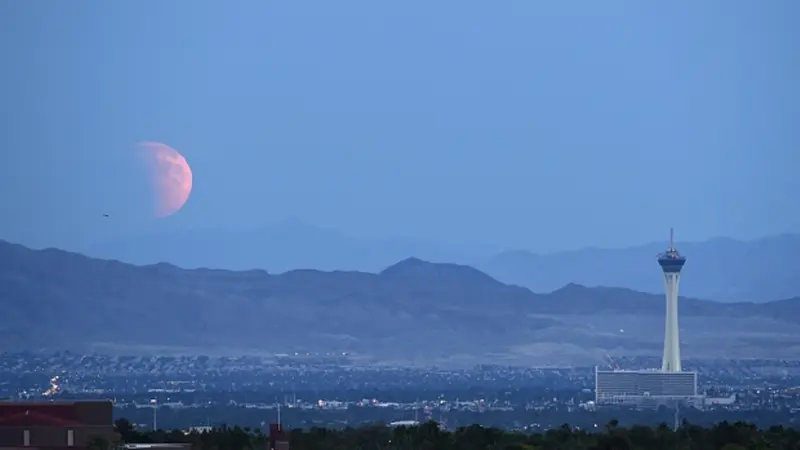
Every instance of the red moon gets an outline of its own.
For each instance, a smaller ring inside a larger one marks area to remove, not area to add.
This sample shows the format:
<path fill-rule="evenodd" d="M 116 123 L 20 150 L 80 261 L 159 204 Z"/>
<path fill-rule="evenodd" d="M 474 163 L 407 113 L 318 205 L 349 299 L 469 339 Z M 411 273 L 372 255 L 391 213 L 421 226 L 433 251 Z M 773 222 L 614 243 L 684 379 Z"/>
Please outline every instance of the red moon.
<path fill-rule="evenodd" d="M 154 185 L 156 197 L 154 214 L 159 218 L 163 218 L 173 214 L 181 209 L 188 199 L 192 189 L 192 171 L 185 158 L 176 150 L 164 144 L 156 142 L 142 142 L 137 145 L 150 170 L 151 179 Z"/>

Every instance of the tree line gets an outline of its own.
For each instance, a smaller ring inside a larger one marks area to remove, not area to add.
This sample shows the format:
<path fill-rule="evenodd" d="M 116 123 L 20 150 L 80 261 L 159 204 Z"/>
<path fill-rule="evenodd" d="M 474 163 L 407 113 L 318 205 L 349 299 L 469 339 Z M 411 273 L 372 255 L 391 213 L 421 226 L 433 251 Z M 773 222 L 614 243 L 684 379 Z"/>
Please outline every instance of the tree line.
<path fill-rule="evenodd" d="M 778 425 L 764 430 L 745 422 L 722 422 L 710 427 L 704 427 L 685 422 L 675 431 L 664 423 L 656 427 L 641 426 L 621 427 L 617 421 L 611 421 L 599 431 L 583 430 L 567 425 L 541 432 L 528 433 L 507 431 L 474 425 L 459 428 L 453 431 L 444 430 L 434 421 L 411 427 L 390 427 L 378 425 L 339 429 L 321 428 L 295 429 L 288 432 L 291 450 L 659 450 L 800 450 L 800 431 Z M 114 424 L 122 443 L 181 443 L 190 445 L 193 450 L 245 450 L 249 449 L 268 450 L 268 437 L 262 430 L 235 426 L 220 426 L 203 433 L 186 433 L 180 430 L 138 431 L 126 419 L 119 419 Z M 90 450 L 108 450 L 117 444 L 94 440 L 89 445 Z"/>

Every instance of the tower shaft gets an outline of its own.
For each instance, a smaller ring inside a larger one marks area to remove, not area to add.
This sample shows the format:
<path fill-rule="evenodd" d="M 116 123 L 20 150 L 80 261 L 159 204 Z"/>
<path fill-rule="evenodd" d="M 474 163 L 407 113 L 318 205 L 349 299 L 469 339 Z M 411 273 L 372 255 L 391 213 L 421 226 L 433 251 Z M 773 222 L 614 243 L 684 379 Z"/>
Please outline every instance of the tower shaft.
<path fill-rule="evenodd" d="M 662 361 L 662 371 L 669 372 L 681 372 L 680 345 L 678 319 L 678 292 L 680 277 L 680 272 L 665 272 L 664 277 L 666 304 L 666 313 L 665 328 L 664 349 Z"/>
<path fill-rule="evenodd" d="M 675 249 L 673 229 L 670 229 L 670 238 L 668 250 L 660 255 L 658 261 L 662 269 L 664 279 L 666 303 L 665 337 L 662 364 L 662 372 L 681 372 L 681 367 L 678 316 L 678 292 L 681 270 L 687 260 Z"/>

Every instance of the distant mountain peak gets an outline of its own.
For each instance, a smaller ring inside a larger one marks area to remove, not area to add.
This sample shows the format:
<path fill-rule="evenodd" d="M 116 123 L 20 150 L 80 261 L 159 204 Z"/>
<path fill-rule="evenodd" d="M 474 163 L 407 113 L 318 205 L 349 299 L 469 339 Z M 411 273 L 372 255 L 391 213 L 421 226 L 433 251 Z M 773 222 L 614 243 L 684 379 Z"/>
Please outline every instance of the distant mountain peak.
<path fill-rule="evenodd" d="M 569 283 L 556 290 L 556 292 L 564 291 L 568 292 L 573 291 L 580 291 L 588 289 L 588 287 L 584 285 L 576 283 Z"/>
<path fill-rule="evenodd" d="M 409 257 L 383 270 L 380 274 L 381 277 L 392 278 L 405 278 L 428 279 L 434 278 L 443 279 L 448 279 L 470 284 L 479 283 L 502 284 L 490 276 L 483 272 L 470 266 L 451 263 L 436 263 L 425 261 L 415 257 Z"/>
<path fill-rule="evenodd" d="M 415 273 L 423 273 L 426 271 L 432 270 L 434 264 L 415 257 L 409 257 L 390 266 L 380 272 L 380 276 L 388 276 L 407 275 Z"/>

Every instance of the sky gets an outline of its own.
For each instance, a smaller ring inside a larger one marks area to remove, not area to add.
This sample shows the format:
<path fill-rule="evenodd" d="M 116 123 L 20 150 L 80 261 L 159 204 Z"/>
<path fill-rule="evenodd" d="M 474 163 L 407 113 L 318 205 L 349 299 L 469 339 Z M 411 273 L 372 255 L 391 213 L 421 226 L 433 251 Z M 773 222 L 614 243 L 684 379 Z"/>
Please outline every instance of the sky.
<path fill-rule="evenodd" d="M 383 2 L 368 0 L 285 2 L 263 0 L 220 2 L 190 0 L 121 2 L 100 1 L 48 2 L 31 0 L 0 3 L 0 238 L 37 247 L 77 248 L 89 241 L 151 230 L 250 229 L 292 219 L 366 238 L 403 237 L 465 247 L 480 245 L 547 251 L 594 246 L 627 246 L 666 238 L 671 225 L 681 240 L 702 240 L 718 236 L 748 239 L 800 230 L 800 125 L 800 27 L 800 3 L 795 0 L 555 1 L 510 0 L 493 2 L 462 0 Z M 160 141 L 182 152 L 193 169 L 193 191 L 182 211 L 156 221 L 143 206 L 150 196 L 146 177 L 130 168 L 129 149 L 138 141 Z"/>

